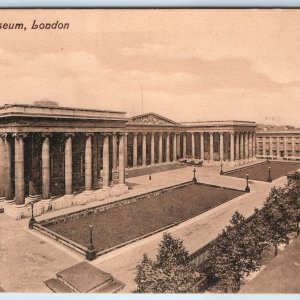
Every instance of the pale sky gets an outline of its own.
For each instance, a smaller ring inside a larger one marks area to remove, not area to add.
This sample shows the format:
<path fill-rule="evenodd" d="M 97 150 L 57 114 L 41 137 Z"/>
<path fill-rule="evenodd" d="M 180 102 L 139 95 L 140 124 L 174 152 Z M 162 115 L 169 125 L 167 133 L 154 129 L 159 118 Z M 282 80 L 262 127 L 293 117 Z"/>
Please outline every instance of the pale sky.
<path fill-rule="evenodd" d="M 63 106 L 118 110 L 127 111 L 130 115 L 153 111 L 176 121 L 239 120 L 296 125 L 300 125 L 300 10 L 199 10 L 95 10 L 0 10 L 0 22 L 23 22 L 27 27 L 27 31 L 13 30 L 0 30 L 0 81 L 1 105 L 8 103 L 31 103 L 37 100 L 47 99 L 57 101 Z M 34 19 L 40 22 L 69 22 L 71 27 L 67 30 L 29 30 Z M 143 88 L 144 105 L 142 109 L 141 85 Z"/>

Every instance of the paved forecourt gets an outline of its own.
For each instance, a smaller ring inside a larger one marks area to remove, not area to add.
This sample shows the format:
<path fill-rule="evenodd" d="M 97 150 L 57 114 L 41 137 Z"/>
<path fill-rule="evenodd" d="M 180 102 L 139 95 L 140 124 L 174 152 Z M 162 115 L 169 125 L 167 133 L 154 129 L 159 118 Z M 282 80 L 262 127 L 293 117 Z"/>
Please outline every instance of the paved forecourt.
<path fill-rule="evenodd" d="M 55 276 L 58 272 L 83 260 L 83 258 L 52 240 L 28 229 L 28 220 L 16 221 L 2 214 L 0 218 L 0 234 L 3 238 L 0 250 L 1 261 L 0 278 L 0 285 L 6 292 L 50 292 L 44 284 L 43 281 Z M 286 180 L 280 179 L 271 184 L 260 182 L 250 182 L 251 193 L 243 195 L 189 220 L 182 223 L 168 230 L 175 236 L 184 240 L 184 244 L 190 252 L 194 251 L 207 243 L 217 235 L 223 227 L 227 225 L 233 213 L 237 210 L 247 216 L 251 215 L 255 207 L 261 207 L 272 185 L 282 185 Z M 134 279 L 136 274 L 136 265 L 141 261 L 143 253 L 147 253 L 151 257 L 155 256 L 157 246 L 162 237 L 162 232 L 145 239 L 134 243 L 102 256 L 91 263 L 126 284 L 124 292 L 131 292 L 135 287 Z M 192 167 L 158 173 L 152 175 L 152 181 L 147 175 L 128 179 L 129 184 L 134 188 L 125 195 L 87 204 L 84 208 L 119 199 L 152 191 L 161 188 L 191 180 L 193 176 Z M 245 189 L 245 180 L 226 176 L 219 176 L 219 168 L 206 166 L 197 170 L 196 176 L 200 182 L 238 189 Z M 84 207 L 72 207 L 58 211 L 51 212 L 37 218 L 39 220 L 81 209 Z"/>

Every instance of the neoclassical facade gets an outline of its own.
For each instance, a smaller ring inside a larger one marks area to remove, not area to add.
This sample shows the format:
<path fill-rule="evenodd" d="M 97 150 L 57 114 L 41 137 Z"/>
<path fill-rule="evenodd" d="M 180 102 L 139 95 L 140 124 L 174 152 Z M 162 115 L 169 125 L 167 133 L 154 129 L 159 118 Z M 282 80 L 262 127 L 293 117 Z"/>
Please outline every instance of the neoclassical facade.
<path fill-rule="evenodd" d="M 59 106 L 54 102 L 38 102 L 31 105 L 10 104 L 0 107 L 0 196 L 0 205 L 11 215 L 18 219 L 30 216 L 30 208 L 28 204 L 34 198 L 40 201 L 34 206 L 37 214 L 74 205 L 125 193 L 127 189 L 125 178 L 125 169 L 147 167 L 151 165 L 173 163 L 185 157 L 202 159 L 206 164 L 240 164 L 251 161 L 255 156 L 255 122 L 229 121 L 178 123 L 154 113 L 150 113 L 128 118 L 125 112 L 94 110 Z"/>
<path fill-rule="evenodd" d="M 300 160 L 300 130 L 291 129 L 289 130 L 277 130 L 257 131 L 257 137 L 256 141 L 257 145 L 257 158 L 267 158 L 279 160 Z"/>

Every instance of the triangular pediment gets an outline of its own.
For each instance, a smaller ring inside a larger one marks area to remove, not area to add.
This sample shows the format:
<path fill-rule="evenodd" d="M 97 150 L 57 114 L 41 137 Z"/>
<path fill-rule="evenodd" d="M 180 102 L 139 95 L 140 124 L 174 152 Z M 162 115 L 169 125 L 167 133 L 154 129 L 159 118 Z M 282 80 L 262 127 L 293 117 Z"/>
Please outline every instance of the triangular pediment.
<path fill-rule="evenodd" d="M 131 123 L 145 125 L 155 125 L 174 126 L 180 126 L 180 124 L 173 121 L 157 114 L 155 113 L 148 113 L 136 116 L 135 116 L 131 118 Z"/>

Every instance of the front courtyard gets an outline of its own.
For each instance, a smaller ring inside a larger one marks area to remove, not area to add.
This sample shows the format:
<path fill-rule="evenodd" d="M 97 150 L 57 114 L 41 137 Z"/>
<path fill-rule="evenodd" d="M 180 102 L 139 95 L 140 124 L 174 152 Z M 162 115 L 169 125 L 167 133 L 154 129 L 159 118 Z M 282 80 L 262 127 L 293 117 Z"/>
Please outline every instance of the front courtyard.
<path fill-rule="evenodd" d="M 2 242 L 0 253 L 2 260 L 0 279 L 0 285 L 6 292 L 46 292 L 50 292 L 43 282 L 52 277 L 58 272 L 85 259 L 83 257 L 50 239 L 28 229 L 28 219 L 16 221 L 2 214 L 0 217 Z M 185 247 L 192 253 L 211 241 L 229 221 L 232 214 L 237 210 L 246 216 L 251 216 L 255 207 L 261 207 L 272 185 L 253 181 L 250 185 L 252 192 L 243 195 L 220 205 L 167 230 L 176 237 L 183 239 Z M 124 292 L 132 292 L 135 287 L 134 279 L 136 274 L 136 265 L 142 260 L 142 254 L 147 253 L 151 258 L 155 255 L 157 246 L 161 239 L 162 231 L 150 237 L 136 242 L 99 257 L 92 264 L 104 271 L 110 273 L 119 280 L 125 283 Z M 127 194 L 103 201 L 107 202 L 152 191 L 191 180 L 193 176 L 193 167 L 188 167 L 154 174 L 151 179 L 146 175 L 128 179 L 128 184 L 133 187 Z M 234 179 L 228 176 L 219 176 L 219 167 L 209 166 L 197 169 L 196 176 L 201 183 L 217 185 L 240 190 L 245 188 L 245 179 Z M 82 207 L 72 207 L 46 214 L 37 218 L 38 221 L 42 220 L 92 205 L 103 204 L 102 200 L 95 203 L 89 203 Z M 283 178 L 272 183 L 280 185 L 287 179 Z M 24 272 L 18 272 L 21 263 Z"/>

